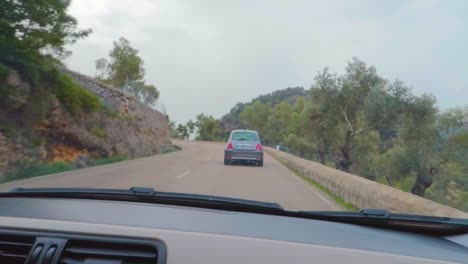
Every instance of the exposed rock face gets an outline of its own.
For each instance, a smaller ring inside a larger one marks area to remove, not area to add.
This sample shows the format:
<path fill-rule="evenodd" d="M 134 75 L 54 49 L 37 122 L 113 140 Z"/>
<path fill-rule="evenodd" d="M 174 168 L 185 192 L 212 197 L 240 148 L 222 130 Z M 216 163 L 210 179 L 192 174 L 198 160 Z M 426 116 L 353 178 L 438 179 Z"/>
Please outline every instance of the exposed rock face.
<path fill-rule="evenodd" d="M 43 146 L 27 147 L 26 140 L 22 136 L 18 136 L 13 139 L 6 136 L 0 132 L 0 175 L 5 172 L 8 167 L 14 164 L 19 161 L 25 162 L 29 162 L 46 158 L 47 154 L 45 147 Z"/>
<path fill-rule="evenodd" d="M 170 144 L 168 119 L 167 115 L 161 113 L 141 103 L 129 95 L 116 88 L 106 85 L 90 77 L 74 72 L 66 70 L 79 84 L 101 98 L 105 107 L 102 111 L 96 112 L 73 118 L 56 102 L 49 113 L 45 126 L 45 133 L 60 133 L 67 140 L 81 146 L 91 152 L 106 156 L 113 155 L 122 155 L 130 157 L 136 157 L 149 155 L 157 153 Z"/>
<path fill-rule="evenodd" d="M 16 159 L 16 157 L 14 157 L 16 148 L 14 144 L 8 140 L 6 136 L 4 136 L 0 131 L 0 175 L 3 171 L 3 169 L 5 169 L 12 161 Z"/>
<path fill-rule="evenodd" d="M 144 105 L 131 96 L 116 88 L 104 84 L 90 77 L 67 70 L 63 71 L 72 76 L 82 87 L 97 95 L 101 100 L 104 106 L 102 110 L 91 113 L 86 113 L 73 116 L 69 113 L 65 109 L 55 97 L 49 99 L 45 117 L 32 129 L 44 139 L 40 146 L 28 147 L 28 140 L 22 140 L 20 134 L 15 134 L 8 137 L 0 133 L 0 173 L 17 162 L 36 160 L 78 162 L 80 166 L 85 166 L 83 160 L 78 161 L 78 157 L 87 156 L 94 158 L 116 155 L 126 156 L 131 158 L 156 154 L 164 151 L 170 146 L 168 116 Z M 21 80 L 17 73 L 13 71 L 6 81 L 9 86 L 15 88 L 14 98 L 1 107 L 3 112 L 16 111 L 36 98 L 30 95 L 30 86 Z M 23 128 L 17 127 L 18 131 Z"/>
<path fill-rule="evenodd" d="M 11 91 L 5 101 L 5 105 L 6 109 L 1 110 L 14 110 L 19 108 L 24 105 L 27 101 L 31 91 L 30 85 L 28 83 L 22 82 L 20 76 L 16 71 L 12 71 L 5 81 L 5 86 Z"/>

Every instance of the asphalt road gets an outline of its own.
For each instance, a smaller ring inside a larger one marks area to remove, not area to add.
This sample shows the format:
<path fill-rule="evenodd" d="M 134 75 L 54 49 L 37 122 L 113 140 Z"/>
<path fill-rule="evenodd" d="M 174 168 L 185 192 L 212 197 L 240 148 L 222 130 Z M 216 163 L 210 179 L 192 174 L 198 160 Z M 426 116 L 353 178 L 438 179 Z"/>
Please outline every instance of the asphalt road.
<path fill-rule="evenodd" d="M 277 202 L 288 210 L 343 210 L 334 201 L 300 178 L 292 173 L 271 156 L 265 153 L 264 166 L 260 167 L 249 165 L 235 165 L 227 166 L 223 165 L 223 153 L 224 145 L 215 143 L 176 141 L 175 144 L 181 146 L 182 150 L 171 153 L 89 168 L 1 184 L 0 191 L 7 191 L 19 187 L 81 187 L 104 188 L 129 188 L 133 186 L 142 186 L 151 187 L 161 191 L 183 192 L 216 195 L 273 202 Z"/>

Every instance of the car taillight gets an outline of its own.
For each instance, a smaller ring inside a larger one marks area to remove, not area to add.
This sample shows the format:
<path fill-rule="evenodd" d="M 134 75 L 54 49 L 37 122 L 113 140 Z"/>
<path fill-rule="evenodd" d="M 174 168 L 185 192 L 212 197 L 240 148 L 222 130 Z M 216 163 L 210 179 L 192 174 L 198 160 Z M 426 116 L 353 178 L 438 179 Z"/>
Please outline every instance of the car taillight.
<path fill-rule="evenodd" d="M 232 143 L 228 143 L 227 149 L 228 149 L 232 150 L 233 148 L 233 147 Z"/>
<path fill-rule="evenodd" d="M 262 148 L 261 144 L 257 144 L 256 147 L 256 151 L 261 151 L 262 149 Z"/>

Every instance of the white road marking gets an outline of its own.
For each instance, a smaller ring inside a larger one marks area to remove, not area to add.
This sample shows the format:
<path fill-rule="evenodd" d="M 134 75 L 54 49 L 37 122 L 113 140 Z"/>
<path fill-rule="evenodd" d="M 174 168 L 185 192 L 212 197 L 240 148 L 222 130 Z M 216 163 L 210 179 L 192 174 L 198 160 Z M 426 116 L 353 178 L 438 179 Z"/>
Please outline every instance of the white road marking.
<path fill-rule="evenodd" d="M 338 204 L 331 201 L 329 200 L 332 198 L 326 198 L 325 195 L 327 195 L 314 186 L 313 186 L 300 177 L 293 172 L 276 159 L 273 157 L 279 164 L 279 165 L 283 170 L 289 174 L 293 175 L 296 180 L 302 184 L 306 183 L 307 184 L 309 189 L 313 189 L 315 194 L 324 202 L 336 210 L 343 210 L 343 208 Z"/>
<path fill-rule="evenodd" d="M 325 198 L 323 192 L 320 190 L 316 189 L 316 193 L 319 198 L 326 203 L 332 208 L 340 210 L 342 210 L 341 206 L 338 205 L 331 202 L 329 199 Z"/>
<path fill-rule="evenodd" d="M 301 184 L 305 184 L 304 183 L 308 185 L 308 188 L 313 189 L 315 194 L 324 202 L 330 206 L 330 207 L 335 209 L 338 210 L 343 210 L 343 208 L 339 205 L 338 204 L 331 201 L 330 202 L 331 196 L 330 198 L 326 198 L 325 196 L 326 194 L 322 191 L 309 183 L 304 179 L 299 176 L 294 174 L 293 172 L 289 171 L 290 173 L 294 175 L 296 180 L 301 182 Z M 283 166 L 282 163 L 281 166 Z"/>
<path fill-rule="evenodd" d="M 180 179 L 188 175 L 189 173 L 190 175 L 190 171 L 186 171 L 176 176 L 176 178 Z"/>

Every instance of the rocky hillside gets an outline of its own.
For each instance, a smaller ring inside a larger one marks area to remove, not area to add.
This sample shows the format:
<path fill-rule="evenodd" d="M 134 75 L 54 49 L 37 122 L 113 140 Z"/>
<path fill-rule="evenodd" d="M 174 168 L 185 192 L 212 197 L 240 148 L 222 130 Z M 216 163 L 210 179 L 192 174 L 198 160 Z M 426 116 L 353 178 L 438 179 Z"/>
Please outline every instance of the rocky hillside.
<path fill-rule="evenodd" d="M 48 89 L 39 89 L 31 81 L 24 78 L 13 69 L 4 69 L 0 81 L 0 102 L 2 111 L 0 111 L 0 174 L 24 163 L 61 161 L 75 163 L 77 167 L 86 166 L 86 161 L 99 158 L 115 156 L 124 156 L 130 158 L 145 156 L 163 152 L 170 150 L 168 116 L 146 106 L 120 90 L 101 83 L 90 77 L 64 69 L 61 74 L 66 76 L 76 87 L 74 91 L 82 89 L 87 91 L 78 91 L 85 94 L 91 99 L 96 98 L 97 107 L 93 111 L 85 110 L 77 112 L 69 105 L 82 105 L 74 94 L 66 93 L 59 87 L 53 92 L 43 92 Z M 48 86 L 45 81 L 41 86 Z"/>

